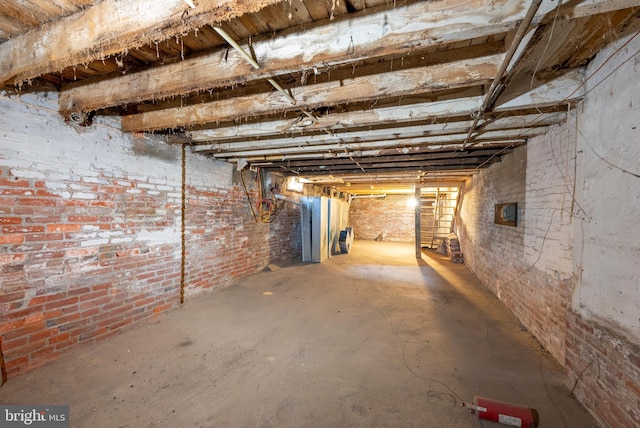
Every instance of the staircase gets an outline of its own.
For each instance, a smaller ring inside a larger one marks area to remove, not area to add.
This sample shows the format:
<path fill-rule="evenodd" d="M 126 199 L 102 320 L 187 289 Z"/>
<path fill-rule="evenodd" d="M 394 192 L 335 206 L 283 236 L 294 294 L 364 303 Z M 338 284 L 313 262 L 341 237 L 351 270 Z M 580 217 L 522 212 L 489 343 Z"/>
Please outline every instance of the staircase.
<path fill-rule="evenodd" d="M 440 244 L 453 230 L 457 201 L 459 192 L 459 188 L 455 187 L 439 187 L 435 188 L 422 189 L 420 200 L 420 229 L 421 247 L 433 249 L 437 248 Z"/>

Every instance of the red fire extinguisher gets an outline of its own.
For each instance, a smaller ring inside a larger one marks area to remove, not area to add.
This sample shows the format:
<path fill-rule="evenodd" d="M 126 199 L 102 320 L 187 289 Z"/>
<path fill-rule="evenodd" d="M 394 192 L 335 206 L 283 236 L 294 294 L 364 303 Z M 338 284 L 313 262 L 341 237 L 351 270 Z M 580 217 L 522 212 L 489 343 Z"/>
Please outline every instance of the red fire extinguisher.
<path fill-rule="evenodd" d="M 463 406 L 475 410 L 479 419 L 487 420 L 510 426 L 522 428 L 537 428 L 539 423 L 539 417 L 538 412 L 534 409 L 519 405 L 490 399 L 482 397 L 476 396 L 473 403 L 463 403 Z"/>

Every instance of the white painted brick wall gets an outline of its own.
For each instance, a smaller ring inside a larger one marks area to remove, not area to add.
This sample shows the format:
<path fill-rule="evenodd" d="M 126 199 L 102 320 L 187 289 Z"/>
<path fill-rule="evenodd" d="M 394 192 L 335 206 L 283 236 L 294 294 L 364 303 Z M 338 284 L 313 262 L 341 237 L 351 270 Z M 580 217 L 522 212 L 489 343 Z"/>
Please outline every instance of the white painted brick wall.
<path fill-rule="evenodd" d="M 584 217 L 579 208 L 572 198 L 575 182 L 575 111 L 571 111 L 568 123 L 553 126 L 547 134 L 533 138 L 527 143 L 526 208 L 524 213 L 526 225 L 524 239 L 525 264 L 536 268 L 560 279 L 572 278 L 573 272 L 573 223 L 577 217 Z"/>
<path fill-rule="evenodd" d="M 91 188 L 104 177 L 125 177 L 137 183 L 132 192 L 141 193 L 157 190 L 160 186 L 165 190 L 180 192 L 181 175 L 180 150 L 161 141 L 145 137 L 134 137 L 119 131 L 119 122 L 103 119 L 89 127 L 77 129 L 64 123 L 57 110 L 57 94 L 31 94 L 19 97 L 0 93 L 0 127 L 3 133 L 0 143 L 0 168 L 8 169 L 12 177 L 43 181 L 48 191 L 65 199 L 78 200 L 95 200 L 101 197 Z M 179 216 L 172 225 L 160 232 L 141 234 L 133 239 L 152 245 L 180 242 Z M 98 238 L 88 234 L 81 244 L 84 248 L 112 243 L 110 238 Z M 150 180 L 163 183 L 163 187 L 153 183 Z"/>
<path fill-rule="evenodd" d="M 456 224 L 466 264 L 516 315 L 561 362 L 564 357 L 565 330 L 552 327 L 564 324 L 568 297 L 573 281 L 571 266 L 571 250 L 562 252 L 561 245 L 572 246 L 572 240 L 570 218 L 568 214 L 563 216 L 567 198 L 566 191 L 551 148 L 556 149 L 556 138 L 567 131 L 560 125 L 549 134 L 531 141 L 526 147 L 521 147 L 502 157 L 501 161 L 477 173 L 463 188 L 460 210 L 460 221 Z M 495 224 L 494 215 L 496 203 L 518 202 L 518 227 Z M 567 166 L 560 162 L 563 171 Z"/>
<path fill-rule="evenodd" d="M 591 65 L 589 75 L 593 75 L 586 85 L 588 94 L 578 116 L 578 198 L 589 219 L 576 228 L 576 234 L 580 236 L 582 245 L 575 249 L 576 269 L 582 275 L 573 298 L 573 307 L 585 317 L 602 321 L 607 325 L 623 332 L 632 341 L 640 345 L 640 186 L 640 53 L 640 37 L 628 37 L 599 54 Z"/>
<path fill-rule="evenodd" d="M 188 178 L 188 184 L 197 187 L 205 189 L 214 189 L 227 188 L 231 187 L 231 181 L 233 169 L 235 165 L 227 162 L 216 160 L 192 153 L 187 148 L 187 170 L 189 171 Z"/>
<path fill-rule="evenodd" d="M 123 134 L 119 131 L 117 122 L 95 124 L 89 127 L 78 130 L 65 124 L 58 112 L 50 107 L 57 108 L 57 104 L 51 105 L 55 98 L 55 94 L 49 93 L 17 97 L 0 94 L 0 127 L 3 131 L 3 137 L 0 142 L 2 165 L 10 168 L 15 177 L 45 179 L 58 182 L 63 181 L 79 182 L 82 178 L 104 176 L 122 176 L 126 175 L 146 181 L 149 174 L 180 184 L 179 153 L 179 149 L 145 137 L 145 144 L 172 151 L 174 159 L 170 160 L 136 154 L 133 149 L 133 136 Z"/>

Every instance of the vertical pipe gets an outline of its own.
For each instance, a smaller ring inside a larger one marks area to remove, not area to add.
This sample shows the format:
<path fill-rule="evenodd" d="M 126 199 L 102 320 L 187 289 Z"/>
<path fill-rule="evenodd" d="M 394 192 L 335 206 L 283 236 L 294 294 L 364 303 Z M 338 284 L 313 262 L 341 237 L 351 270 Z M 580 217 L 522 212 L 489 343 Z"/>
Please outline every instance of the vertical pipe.
<path fill-rule="evenodd" d="M 180 289 L 180 305 L 184 304 L 185 300 L 185 271 L 186 259 L 185 236 L 186 227 L 185 222 L 186 212 L 186 146 L 183 143 L 181 151 L 181 178 L 182 182 L 181 201 L 181 266 Z"/>
<path fill-rule="evenodd" d="M 421 244 L 421 205 L 420 201 L 421 189 L 419 186 L 416 186 L 414 192 L 414 197 L 416 201 L 415 210 L 415 242 L 416 258 L 419 259 L 422 257 Z"/>

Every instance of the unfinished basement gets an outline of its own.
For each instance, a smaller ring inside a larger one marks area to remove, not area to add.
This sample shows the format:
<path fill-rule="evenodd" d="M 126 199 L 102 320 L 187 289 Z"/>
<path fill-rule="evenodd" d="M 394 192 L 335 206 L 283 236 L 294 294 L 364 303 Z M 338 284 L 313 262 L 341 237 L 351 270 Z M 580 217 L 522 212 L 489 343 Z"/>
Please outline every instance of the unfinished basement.
<path fill-rule="evenodd" d="M 536 427 L 640 427 L 640 0 L 126 0 L 4 0 L 0 5 L 0 421 L 2 427 Z"/>

